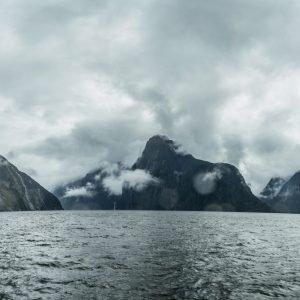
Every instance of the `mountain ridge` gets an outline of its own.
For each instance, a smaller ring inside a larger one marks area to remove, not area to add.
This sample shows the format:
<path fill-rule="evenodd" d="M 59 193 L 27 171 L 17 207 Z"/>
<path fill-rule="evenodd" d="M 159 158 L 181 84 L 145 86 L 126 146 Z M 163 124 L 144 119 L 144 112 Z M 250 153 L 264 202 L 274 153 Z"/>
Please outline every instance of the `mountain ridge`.
<path fill-rule="evenodd" d="M 229 164 L 221 163 L 213 163 L 197 159 L 183 151 L 180 145 L 164 136 L 156 135 L 149 139 L 142 154 L 131 167 L 120 171 L 119 175 L 98 175 L 104 173 L 99 170 L 88 178 L 88 175 L 77 181 L 56 189 L 55 193 L 63 202 L 68 203 L 66 208 L 83 207 L 88 203 L 97 203 L 94 207 L 112 210 L 115 202 L 119 209 L 188 210 L 215 210 L 238 211 L 260 211 L 265 212 L 270 211 L 269 207 L 254 196 L 237 168 Z M 79 189 L 83 187 L 88 188 L 89 182 L 94 188 L 95 193 L 88 196 L 82 194 L 76 197 L 64 197 L 71 188 Z M 144 172 L 144 178 L 148 180 L 147 185 L 140 182 L 131 182 L 132 178 L 136 181 L 140 180 L 132 176 L 127 176 L 131 172 L 139 172 L 140 176 Z M 121 187 L 121 193 L 115 194 L 110 189 L 114 185 L 119 184 L 123 177 L 124 181 Z M 111 186 L 105 186 L 105 181 L 110 182 Z M 101 180 L 95 180 L 97 175 Z"/>
<path fill-rule="evenodd" d="M 258 196 L 260 200 L 272 207 L 274 203 L 276 197 L 279 193 L 283 186 L 287 181 L 288 180 L 281 177 L 275 176 L 277 177 L 272 177 L 264 188 Z"/>
<path fill-rule="evenodd" d="M 0 155 L 0 211 L 30 210 L 61 210 L 62 207 L 59 201 L 55 196 L 45 189 L 38 183 L 25 173 L 18 170 L 18 168 L 9 162 L 4 156 Z"/>
<path fill-rule="evenodd" d="M 300 213 L 300 171 L 298 171 L 284 184 L 279 192 L 274 199 L 273 204 L 272 203 L 273 208 L 276 212 L 291 213 Z"/>

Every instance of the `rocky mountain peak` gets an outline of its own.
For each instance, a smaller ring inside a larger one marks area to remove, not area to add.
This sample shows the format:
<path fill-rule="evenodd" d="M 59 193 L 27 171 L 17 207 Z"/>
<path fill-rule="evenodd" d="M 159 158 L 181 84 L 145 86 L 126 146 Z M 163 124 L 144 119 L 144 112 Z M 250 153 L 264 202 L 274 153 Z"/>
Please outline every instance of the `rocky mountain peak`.
<path fill-rule="evenodd" d="M 88 207 L 94 209 L 113 209 L 115 203 L 119 209 L 179 210 L 214 210 L 237 211 L 270 211 L 269 207 L 254 196 L 237 168 L 231 165 L 222 163 L 213 163 L 197 159 L 183 151 L 181 146 L 166 136 L 156 135 L 149 139 L 140 158 L 136 162 L 127 172 L 134 174 L 144 174 L 153 179 L 146 182 L 138 188 L 133 185 L 122 186 L 122 192 L 115 195 L 108 193 L 105 187 L 110 180 L 105 179 L 105 175 L 97 180 L 97 186 L 92 195 L 76 197 L 68 197 L 63 206 L 68 209 L 80 209 Z M 93 180 L 87 176 L 83 179 L 62 187 L 56 195 L 61 197 L 71 189 L 85 188 Z M 139 173 L 134 171 L 145 171 Z"/>
<path fill-rule="evenodd" d="M 260 195 L 263 198 L 272 199 L 277 196 L 283 186 L 286 182 L 287 181 L 283 178 L 279 177 L 272 177 L 266 186 L 263 190 Z"/>
<path fill-rule="evenodd" d="M 154 171 L 159 169 L 164 170 L 168 166 L 174 166 L 179 157 L 193 157 L 182 150 L 181 145 L 177 143 L 165 136 L 161 135 L 155 135 L 149 139 L 141 156 L 133 166 L 133 169 L 145 169 L 150 171 Z"/>
<path fill-rule="evenodd" d="M 172 153 L 176 154 L 176 151 L 179 149 L 180 145 L 179 145 L 172 140 L 167 137 L 167 136 L 160 135 L 156 135 L 152 137 L 151 137 L 146 144 L 145 151 L 144 149 L 144 154 L 147 154 L 153 152 L 153 148 L 154 149 L 161 154 L 165 152 L 165 154 L 168 153 L 168 154 Z"/>

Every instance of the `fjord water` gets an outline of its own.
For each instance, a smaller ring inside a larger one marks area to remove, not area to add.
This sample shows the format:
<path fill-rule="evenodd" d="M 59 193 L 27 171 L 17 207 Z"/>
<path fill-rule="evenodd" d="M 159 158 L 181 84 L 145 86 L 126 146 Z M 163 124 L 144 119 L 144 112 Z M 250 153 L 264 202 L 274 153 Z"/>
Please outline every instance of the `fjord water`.
<path fill-rule="evenodd" d="M 104 211 L 62 211 L 60 212 L 21 212 L 0 214 L 0 299 L 7 299 L 242 299 L 300 298 L 300 215 L 276 214 L 204 212 Z"/>

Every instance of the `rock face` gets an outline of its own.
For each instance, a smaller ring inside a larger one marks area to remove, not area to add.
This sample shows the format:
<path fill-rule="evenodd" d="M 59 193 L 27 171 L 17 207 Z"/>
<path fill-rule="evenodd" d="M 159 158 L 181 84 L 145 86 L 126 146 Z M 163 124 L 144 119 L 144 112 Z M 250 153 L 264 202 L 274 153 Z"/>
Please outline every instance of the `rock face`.
<path fill-rule="evenodd" d="M 278 194 L 282 188 L 283 186 L 287 181 L 287 180 L 280 177 L 273 177 L 268 183 L 261 193 L 260 194 L 260 199 L 264 202 L 272 206 L 275 198 Z"/>
<path fill-rule="evenodd" d="M 59 201 L 56 197 L 46 190 L 36 182 L 30 177 L 24 173 L 19 171 L 15 166 L 10 163 L 2 156 L 0 156 L 0 211 L 9 211 L 32 210 L 58 210 L 62 209 L 61 205 Z"/>
<path fill-rule="evenodd" d="M 296 213 L 300 213 L 300 171 L 299 171 L 286 182 L 282 187 L 280 191 L 277 196 L 273 199 L 272 205 L 273 209 L 277 212 Z"/>
<path fill-rule="evenodd" d="M 87 175 L 82 179 L 59 188 L 54 193 L 61 198 L 64 208 L 71 209 L 91 208 L 96 209 L 112 209 L 115 202 L 118 209 L 178 210 L 210 210 L 262 212 L 270 211 L 269 207 L 254 196 L 236 167 L 222 163 L 216 164 L 196 159 L 191 155 L 184 153 L 176 143 L 163 136 L 154 136 L 147 143 L 142 155 L 132 167 L 131 171 L 143 170 L 146 174 L 151 174 L 155 179 L 142 188 L 137 187 L 124 181 L 121 193 L 114 195 L 103 186 L 107 173 L 100 169 Z M 77 195 L 72 197 L 74 189 Z"/>
<path fill-rule="evenodd" d="M 260 211 L 264 212 L 269 211 L 269 207 L 254 196 L 237 168 L 229 164 L 220 163 L 216 164 L 196 159 L 192 155 L 182 152 L 176 143 L 163 136 L 153 136 L 147 143 L 143 154 L 133 166 L 133 169 L 141 169 L 149 171 L 154 177 L 159 178 L 161 184 L 157 185 L 149 185 L 144 191 L 125 190 L 123 194 L 123 201 L 129 202 L 133 208 L 142 209 L 159 209 L 182 210 L 211 210 L 234 211 Z"/>

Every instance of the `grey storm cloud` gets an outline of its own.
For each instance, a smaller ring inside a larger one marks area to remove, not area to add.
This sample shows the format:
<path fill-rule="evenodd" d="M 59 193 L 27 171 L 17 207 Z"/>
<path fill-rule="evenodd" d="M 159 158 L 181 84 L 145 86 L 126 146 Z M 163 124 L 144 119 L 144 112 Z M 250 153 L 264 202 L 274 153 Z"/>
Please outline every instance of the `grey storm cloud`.
<path fill-rule="evenodd" d="M 185 149 L 197 157 L 215 162 L 222 161 L 236 164 L 257 193 L 272 175 L 286 176 L 300 169 L 298 158 L 300 134 L 300 89 L 300 40 L 298 36 L 300 4 L 297 0 L 246 0 L 210 1 L 148 0 L 110 1 L 82 0 L 3 0 L 0 4 L 0 118 L 1 133 L 0 151 L 25 171 L 30 169 L 32 176 L 50 189 L 59 183 L 81 175 L 96 167 L 103 161 L 123 161 L 129 165 L 141 154 L 144 144 L 150 136 L 158 133 L 167 135 L 184 145 Z"/>

